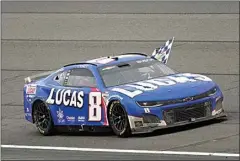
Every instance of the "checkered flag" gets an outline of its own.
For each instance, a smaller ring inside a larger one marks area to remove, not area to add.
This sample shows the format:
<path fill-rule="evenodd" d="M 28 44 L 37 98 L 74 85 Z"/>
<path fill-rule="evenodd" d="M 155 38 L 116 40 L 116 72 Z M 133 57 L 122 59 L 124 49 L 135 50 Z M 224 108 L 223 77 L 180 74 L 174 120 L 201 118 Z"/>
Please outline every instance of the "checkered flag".
<path fill-rule="evenodd" d="M 164 45 L 165 46 L 163 46 L 159 48 L 157 48 L 153 51 L 152 56 L 153 57 L 158 60 L 165 64 L 167 64 L 167 60 L 168 61 L 172 46 L 174 40 L 174 36 L 173 38 L 167 41 Z"/>

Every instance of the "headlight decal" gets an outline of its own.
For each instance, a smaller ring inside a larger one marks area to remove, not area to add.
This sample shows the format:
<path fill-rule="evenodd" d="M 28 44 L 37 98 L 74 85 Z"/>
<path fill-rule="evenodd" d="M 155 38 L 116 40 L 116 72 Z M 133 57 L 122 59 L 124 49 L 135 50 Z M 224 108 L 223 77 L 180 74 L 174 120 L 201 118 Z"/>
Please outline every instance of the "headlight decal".
<path fill-rule="evenodd" d="M 151 107 L 162 106 L 163 104 L 161 102 L 157 101 L 138 101 L 137 104 L 142 107 Z"/>
<path fill-rule="evenodd" d="M 216 94 L 217 92 L 217 88 L 215 87 L 211 89 L 207 92 L 207 96 L 211 96 Z"/>

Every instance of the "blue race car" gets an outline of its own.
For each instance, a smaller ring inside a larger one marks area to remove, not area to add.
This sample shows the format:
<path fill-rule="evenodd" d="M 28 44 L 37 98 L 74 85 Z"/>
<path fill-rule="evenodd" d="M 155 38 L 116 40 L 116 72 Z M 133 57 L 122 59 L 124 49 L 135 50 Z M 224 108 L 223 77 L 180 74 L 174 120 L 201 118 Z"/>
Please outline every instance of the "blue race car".
<path fill-rule="evenodd" d="M 172 38 L 165 43 L 162 47 L 155 49 L 151 56 L 140 53 L 128 53 L 115 56 L 110 56 L 82 62 L 67 65 L 57 70 L 36 75 L 25 78 L 25 83 L 23 92 L 25 117 L 28 121 L 35 123 L 39 132 L 44 135 L 51 135 L 60 129 L 83 131 L 96 131 L 110 129 L 118 136 L 122 137 L 126 137 L 132 134 L 151 132 L 158 129 L 188 124 L 223 117 L 227 117 L 222 107 L 223 95 L 218 85 L 209 78 L 203 75 L 187 73 L 179 73 L 170 68 L 166 65 L 170 54 L 174 38 Z"/>

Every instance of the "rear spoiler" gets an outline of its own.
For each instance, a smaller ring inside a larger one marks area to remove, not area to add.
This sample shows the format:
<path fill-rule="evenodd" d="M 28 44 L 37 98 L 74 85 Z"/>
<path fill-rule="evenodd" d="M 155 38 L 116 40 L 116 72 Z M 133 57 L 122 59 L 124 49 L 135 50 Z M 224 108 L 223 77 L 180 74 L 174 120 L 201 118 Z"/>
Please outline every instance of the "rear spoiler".
<path fill-rule="evenodd" d="M 44 78 L 48 76 L 54 72 L 56 71 L 54 70 L 55 71 L 50 71 L 38 74 L 30 76 L 29 76 L 25 78 L 24 79 L 25 84 L 27 84 L 38 80 Z"/>

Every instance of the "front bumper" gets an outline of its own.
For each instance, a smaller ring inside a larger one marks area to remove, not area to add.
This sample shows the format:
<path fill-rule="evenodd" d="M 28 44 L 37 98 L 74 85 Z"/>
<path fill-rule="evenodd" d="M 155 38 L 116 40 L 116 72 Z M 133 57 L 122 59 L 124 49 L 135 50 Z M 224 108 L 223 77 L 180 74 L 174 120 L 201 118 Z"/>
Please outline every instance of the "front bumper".
<path fill-rule="evenodd" d="M 169 125 L 168 126 L 164 120 L 160 120 L 160 123 L 143 123 L 138 127 L 134 126 L 136 125 L 136 122 L 141 122 L 142 118 L 141 118 L 130 116 L 129 117 L 130 124 L 132 128 L 131 127 L 132 134 L 149 133 L 157 130 L 162 129 L 173 127 L 181 126 L 196 123 L 206 121 L 216 119 L 226 118 L 227 116 L 223 109 L 221 109 L 215 112 L 214 110 L 211 116 L 204 117 L 200 118 L 193 119 L 186 121 L 184 121 L 176 123 Z"/>

